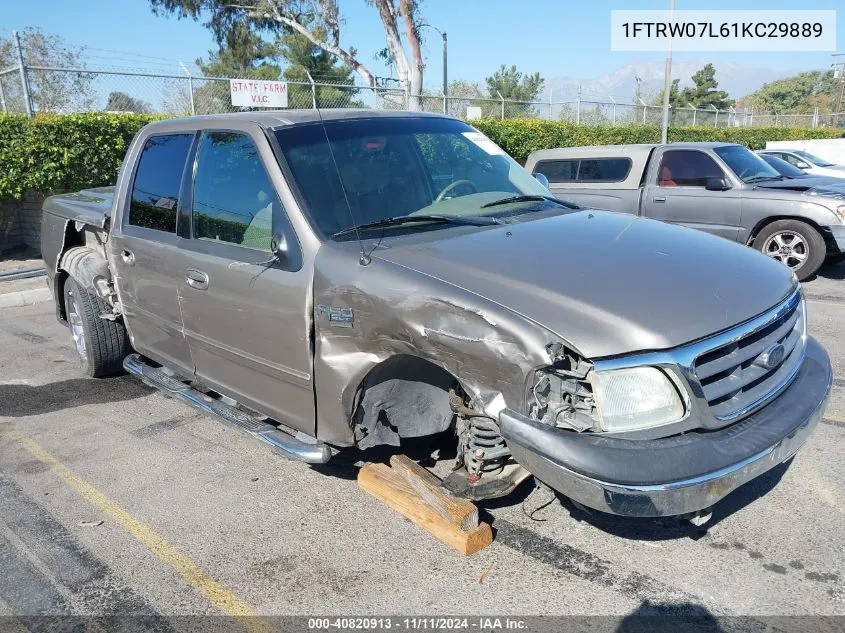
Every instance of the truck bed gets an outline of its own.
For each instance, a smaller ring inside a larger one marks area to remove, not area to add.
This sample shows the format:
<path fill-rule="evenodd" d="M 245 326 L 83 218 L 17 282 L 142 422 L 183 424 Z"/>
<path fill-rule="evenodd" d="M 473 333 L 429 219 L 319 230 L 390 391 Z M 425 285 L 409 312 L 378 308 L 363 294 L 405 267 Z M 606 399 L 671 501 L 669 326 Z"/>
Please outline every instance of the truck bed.
<path fill-rule="evenodd" d="M 105 227 L 106 221 L 110 217 L 115 187 L 97 187 L 76 192 L 52 196 L 46 199 L 43 206 L 44 211 L 68 220 L 79 222 L 102 229 Z"/>

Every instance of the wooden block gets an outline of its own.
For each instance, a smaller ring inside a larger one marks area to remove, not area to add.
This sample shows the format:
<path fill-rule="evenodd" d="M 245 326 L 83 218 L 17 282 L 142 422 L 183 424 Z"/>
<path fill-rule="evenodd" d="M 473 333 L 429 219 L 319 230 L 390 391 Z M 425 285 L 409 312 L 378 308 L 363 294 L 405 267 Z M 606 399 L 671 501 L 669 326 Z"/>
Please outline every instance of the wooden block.
<path fill-rule="evenodd" d="M 466 522 L 470 515 L 462 505 L 463 500 L 453 499 L 432 485 L 432 481 L 439 483 L 436 477 L 417 464 L 406 459 L 411 465 L 400 459 L 398 467 L 391 468 L 383 464 L 371 464 L 359 469 L 358 483 L 361 488 L 429 532 L 437 538 L 457 549 L 463 555 L 470 555 L 484 548 L 492 542 L 492 530 L 488 523 L 478 524 L 477 509 L 469 501 L 475 511 L 475 526 L 468 530 L 462 529 L 461 525 Z M 425 474 L 419 473 L 418 469 L 424 470 Z"/>
<path fill-rule="evenodd" d="M 404 455 L 395 455 L 390 458 L 391 467 L 407 479 L 419 497 L 444 519 L 466 531 L 472 530 L 478 526 L 478 509 L 471 501 L 451 496 L 439 486 L 441 482 L 435 475 L 419 464 Z"/>

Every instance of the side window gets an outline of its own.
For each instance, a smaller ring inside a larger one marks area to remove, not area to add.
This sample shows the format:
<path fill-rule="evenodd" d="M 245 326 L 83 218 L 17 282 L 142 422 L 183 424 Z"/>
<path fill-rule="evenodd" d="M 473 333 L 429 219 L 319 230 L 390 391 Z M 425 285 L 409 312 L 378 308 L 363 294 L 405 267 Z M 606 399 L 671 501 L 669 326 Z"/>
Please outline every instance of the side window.
<path fill-rule="evenodd" d="M 724 174 L 717 164 L 708 156 L 702 152 L 694 150 L 671 150 L 664 152 L 657 175 L 657 185 L 664 187 L 683 186 L 704 187 L 708 178 L 723 178 Z"/>
<path fill-rule="evenodd" d="M 797 167 L 799 163 L 804 162 L 796 156 L 792 154 L 781 154 L 780 157 L 781 157 L 792 165 Z"/>
<path fill-rule="evenodd" d="M 194 238 L 221 242 L 269 252 L 273 233 L 273 212 L 282 213 L 282 205 L 261 161 L 257 148 L 249 137 L 241 133 L 227 132 L 210 132 L 203 135 L 198 152 L 198 160 L 194 183 L 192 210 L 192 229 Z"/>
<path fill-rule="evenodd" d="M 577 178 L 578 182 L 621 182 L 627 177 L 632 165 L 632 161 L 628 158 L 603 158 L 599 159 L 581 159 Z"/>
<path fill-rule="evenodd" d="M 547 177 L 550 183 L 559 183 L 574 182 L 577 178 L 579 159 L 572 159 L 570 160 L 548 160 L 538 162 L 534 169 L 535 172 L 541 173 Z"/>
<path fill-rule="evenodd" d="M 194 134 L 173 134 L 169 135 L 152 136 L 145 142 L 136 170 L 127 222 L 129 225 L 176 234 L 177 208 L 181 181 L 185 164 Z"/>

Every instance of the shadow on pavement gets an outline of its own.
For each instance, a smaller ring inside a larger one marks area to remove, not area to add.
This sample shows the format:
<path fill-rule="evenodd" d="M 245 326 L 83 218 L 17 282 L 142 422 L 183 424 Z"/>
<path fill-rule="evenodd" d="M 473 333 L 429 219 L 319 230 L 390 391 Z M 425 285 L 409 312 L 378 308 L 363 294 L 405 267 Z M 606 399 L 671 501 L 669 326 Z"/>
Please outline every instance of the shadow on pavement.
<path fill-rule="evenodd" d="M 568 508 L 573 519 L 586 522 L 612 535 L 627 539 L 653 541 L 686 538 L 696 540 L 706 535 L 708 529 L 728 517 L 741 510 L 769 492 L 776 486 L 790 466 L 791 459 L 738 488 L 713 506 L 712 518 L 704 526 L 696 526 L 689 522 L 675 517 L 641 518 L 622 517 L 594 511 L 586 511 L 567 500 L 563 500 L 563 504 Z"/>
<path fill-rule="evenodd" d="M 682 631 L 686 633 L 721 633 L 723 630 L 717 619 L 708 609 L 701 605 L 687 602 L 681 603 L 653 603 L 645 600 L 636 610 L 621 619 L 614 633 L 676 633 Z"/>
<path fill-rule="evenodd" d="M 819 277 L 827 279 L 838 280 L 845 279 L 845 263 L 831 264 L 824 264 L 818 271 L 814 277 Z"/>
<path fill-rule="evenodd" d="M 100 404 L 133 399 L 148 395 L 154 391 L 129 375 L 108 379 L 97 379 L 77 378 L 34 386 L 22 384 L 0 384 L 0 417 L 19 417 L 39 415 L 88 404 Z"/>

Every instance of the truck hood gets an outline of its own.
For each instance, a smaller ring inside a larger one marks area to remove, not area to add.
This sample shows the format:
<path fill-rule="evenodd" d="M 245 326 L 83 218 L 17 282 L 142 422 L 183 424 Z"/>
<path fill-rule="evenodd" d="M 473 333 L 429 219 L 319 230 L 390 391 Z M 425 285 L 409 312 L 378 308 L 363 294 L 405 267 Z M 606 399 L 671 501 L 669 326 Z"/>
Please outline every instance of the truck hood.
<path fill-rule="evenodd" d="M 793 191 L 799 193 L 812 193 L 816 192 L 823 193 L 832 193 L 841 195 L 845 195 L 845 179 L 826 176 L 813 176 L 806 178 L 800 178 L 787 180 L 756 183 L 757 188 L 767 189 Z"/>
<path fill-rule="evenodd" d="M 481 229 L 446 229 L 452 236 L 433 231 L 431 240 L 385 240 L 376 257 L 439 279 L 514 311 L 555 333 L 586 357 L 595 358 L 648 350 L 668 349 L 722 331 L 764 312 L 786 297 L 794 285 L 788 268 L 751 249 L 705 233 L 624 214 L 587 210 L 579 212 Z"/>

